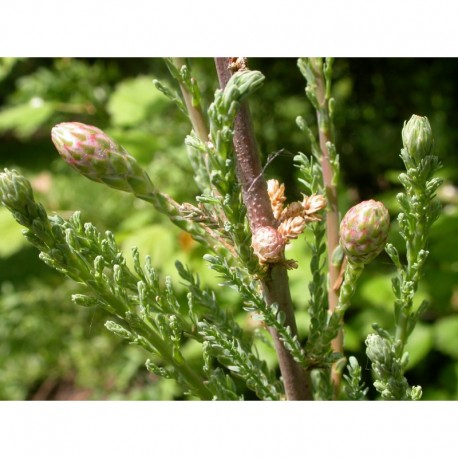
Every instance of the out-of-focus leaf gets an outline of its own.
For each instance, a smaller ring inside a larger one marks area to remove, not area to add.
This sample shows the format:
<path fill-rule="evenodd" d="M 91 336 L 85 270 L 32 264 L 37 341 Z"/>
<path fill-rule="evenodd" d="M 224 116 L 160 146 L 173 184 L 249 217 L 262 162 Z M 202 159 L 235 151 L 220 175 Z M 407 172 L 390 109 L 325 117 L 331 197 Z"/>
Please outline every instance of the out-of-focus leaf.
<path fill-rule="evenodd" d="M 27 138 L 37 131 L 49 118 L 54 112 L 56 108 L 56 104 L 53 102 L 46 102 L 39 98 L 34 98 L 27 103 L 7 108 L 0 112 L 0 132 L 11 130 L 20 138 Z"/>
<path fill-rule="evenodd" d="M 344 332 L 344 347 L 346 351 L 353 352 L 359 351 L 362 345 L 362 341 L 361 337 L 351 326 L 345 325 Z"/>
<path fill-rule="evenodd" d="M 458 360 L 458 315 L 453 316 L 449 316 L 441 319 L 435 323 L 434 328 L 435 347 L 440 351 Z"/>
<path fill-rule="evenodd" d="M 311 235 L 307 232 L 304 236 L 292 241 L 291 244 L 287 245 L 285 254 L 288 259 L 293 259 L 297 261 L 299 265 L 299 269 L 293 269 L 288 272 L 291 293 L 294 298 L 295 306 L 299 309 L 304 309 L 308 307 L 308 303 L 310 299 L 310 293 L 308 287 L 308 282 L 310 278 L 310 257 L 311 259 L 310 249 L 306 243 L 311 241 Z"/>
<path fill-rule="evenodd" d="M 20 250 L 27 242 L 21 232 L 20 228 L 17 223 L 12 217 L 9 211 L 2 207 L 0 207 L 0 229 L 1 233 L 0 240 L 0 257 L 8 257 Z"/>
<path fill-rule="evenodd" d="M 432 326 L 418 323 L 415 328 L 413 332 L 410 336 L 408 342 L 406 346 L 406 350 L 409 354 L 409 361 L 407 369 L 410 369 L 418 364 L 429 352 L 432 348 L 434 343 L 434 338 Z"/>
<path fill-rule="evenodd" d="M 452 262 L 450 263 L 456 262 L 457 258 L 458 241 L 456 240 L 455 235 L 458 230 L 458 212 L 455 210 L 453 214 L 442 214 L 437 221 L 431 228 L 431 255 L 443 263 Z"/>
<path fill-rule="evenodd" d="M 155 112 L 159 115 L 159 111 L 168 104 L 168 99 L 159 91 L 156 88 L 152 82 L 152 78 L 145 76 L 141 76 L 131 80 L 127 80 L 119 84 L 110 99 L 107 108 L 110 115 L 111 115 L 113 124 L 120 126 L 135 126 L 142 122 L 146 121 L 151 114 Z"/>
<path fill-rule="evenodd" d="M 17 61 L 21 60 L 20 58 L 10 57 L 4 57 L 0 58 L 0 81 L 1 81 L 6 78 L 13 68 Z"/>
<path fill-rule="evenodd" d="M 117 128 L 119 129 L 111 129 L 107 130 L 107 134 L 117 141 L 133 156 L 142 164 L 149 164 L 153 156 L 153 152 L 159 148 L 157 137 L 148 132 L 135 129 L 136 130 L 126 130 Z"/>
<path fill-rule="evenodd" d="M 375 275 L 367 279 L 362 277 L 363 281 L 359 282 L 359 287 L 355 296 L 358 301 L 363 303 L 365 307 L 367 306 L 371 306 L 391 312 L 393 309 L 394 295 L 391 286 L 391 275 Z M 420 286 L 415 297 L 415 304 L 420 304 L 423 300 L 427 300 L 431 299 L 420 283 Z"/>
<path fill-rule="evenodd" d="M 346 325 L 355 333 L 359 335 L 362 343 L 370 333 L 375 332 L 371 324 L 376 323 L 385 328 L 392 326 L 392 316 L 389 312 L 382 309 L 368 306 L 357 313 L 354 317 L 347 319 Z"/>
<path fill-rule="evenodd" d="M 151 261 L 153 266 L 161 266 L 167 274 L 175 272 L 174 263 L 179 250 L 179 246 L 175 231 L 168 226 L 160 225 L 153 225 L 145 227 L 141 227 L 137 230 L 130 233 L 127 237 L 123 239 L 121 244 L 124 252 L 128 254 L 135 245 L 139 250 L 142 259 L 147 255 L 151 255 Z M 128 256 L 128 265 L 131 261 L 130 256 Z M 119 238 L 122 239 L 122 234 Z"/>
<path fill-rule="evenodd" d="M 382 308 L 387 310 L 391 310 L 393 301 L 393 294 L 391 288 L 391 281 L 389 276 L 376 275 L 366 279 L 363 277 L 358 289 L 357 294 L 358 298 L 367 306 L 373 306 L 378 308 Z"/>
<path fill-rule="evenodd" d="M 448 393 L 451 393 L 447 399 L 457 399 L 458 393 L 458 363 L 451 363 L 446 365 L 441 371 L 438 377 L 439 384 L 441 387 L 445 387 Z"/>

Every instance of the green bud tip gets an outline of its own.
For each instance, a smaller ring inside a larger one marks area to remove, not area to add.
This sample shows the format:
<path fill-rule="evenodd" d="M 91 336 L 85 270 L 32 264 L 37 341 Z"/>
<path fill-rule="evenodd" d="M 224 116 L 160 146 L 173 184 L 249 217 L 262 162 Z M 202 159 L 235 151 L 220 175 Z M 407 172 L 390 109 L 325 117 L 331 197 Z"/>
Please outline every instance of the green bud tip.
<path fill-rule="evenodd" d="M 138 196 L 147 195 L 154 189 L 147 174 L 137 162 L 122 146 L 112 139 L 101 130 L 96 127 L 76 122 L 68 122 L 56 125 L 52 130 L 51 135 L 53 143 L 61 156 L 66 162 L 80 173 L 90 179 L 120 190 L 133 193 Z"/>
<path fill-rule="evenodd" d="M 33 192 L 30 183 L 21 175 L 15 170 L 10 170 L 5 168 L 3 172 L 0 173 L 0 197 L 4 205 L 12 209 L 17 209 L 19 203 L 20 203 L 19 208 L 23 207 L 27 201 L 33 201 Z"/>
<path fill-rule="evenodd" d="M 405 123 L 402 132 L 402 137 L 404 148 L 406 148 L 410 156 L 419 160 L 430 154 L 434 143 L 431 126 L 427 118 L 416 115 L 413 115 L 408 122 Z"/>
<path fill-rule="evenodd" d="M 0 203 L 10 210 L 18 223 L 29 228 L 34 224 L 47 225 L 47 216 L 43 207 L 35 202 L 32 188 L 29 181 L 15 170 L 4 169 L 0 174 Z"/>
<path fill-rule="evenodd" d="M 340 225 L 340 244 L 349 261 L 355 264 L 366 264 L 372 261 L 384 248 L 388 235 L 390 224 L 390 220 L 388 211 L 382 203 L 374 200 L 367 200 L 353 207 L 347 212 Z"/>

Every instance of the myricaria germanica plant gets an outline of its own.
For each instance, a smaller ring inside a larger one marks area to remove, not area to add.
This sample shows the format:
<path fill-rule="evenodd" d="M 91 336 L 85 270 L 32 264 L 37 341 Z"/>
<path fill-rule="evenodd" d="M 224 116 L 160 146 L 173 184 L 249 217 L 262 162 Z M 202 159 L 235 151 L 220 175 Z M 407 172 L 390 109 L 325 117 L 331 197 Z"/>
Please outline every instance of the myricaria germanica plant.
<path fill-rule="evenodd" d="M 296 120 L 311 148 L 310 155 L 298 153 L 295 158 L 303 193 L 302 200 L 287 202 L 285 184 L 265 177 L 248 106 L 251 93 L 261 90 L 265 75 L 249 68 L 246 58 L 217 58 L 215 62 L 219 85 L 207 110 L 197 81 L 185 59 L 165 59 L 181 95 L 155 80 L 154 84 L 187 115 L 193 130 L 184 140 L 199 193 L 193 202 L 178 202 L 157 188 L 147 173 L 125 148 L 99 128 L 78 122 L 62 122 L 52 129 L 51 138 L 62 159 L 85 178 L 131 194 L 149 203 L 205 248 L 204 259 L 220 278 L 220 287 L 236 289 L 245 310 L 258 324 L 263 340 L 275 349 L 279 372 L 262 358 L 257 348 L 256 331 L 237 322 L 213 291 L 203 286 L 197 274 L 177 260 L 176 269 L 188 292 L 186 301 L 180 300 L 169 277 L 162 280 L 148 255 L 143 261 L 138 249 L 133 247 L 131 268 L 110 230 L 102 234 L 91 222 L 83 222 L 79 212 L 66 219 L 58 215 L 48 216 L 42 205 L 36 202 L 29 182 L 18 171 L 5 169 L 0 175 L 1 202 L 25 228 L 24 235 L 40 252 L 40 258 L 59 272 L 84 285 L 87 292 L 71 297 L 77 305 L 102 308 L 113 317 L 105 323 L 108 330 L 131 343 L 143 347 L 149 355 L 145 369 L 160 377 L 175 380 L 186 397 L 207 400 L 242 400 L 248 391 L 262 400 L 365 399 L 369 390 L 363 383 L 361 366 L 355 357 L 344 352 L 344 319 L 364 268 L 386 249 L 397 271 L 393 280 L 395 329 L 389 331 L 376 324 L 367 339 L 367 355 L 372 363 L 374 386 L 383 399 L 420 399 L 421 387 L 411 387 L 404 376 L 408 355 L 404 347 L 426 305 L 416 306 L 414 298 L 426 259 L 428 230 L 441 211 L 434 194 L 441 182 L 433 176 L 440 165 L 434 153 L 431 128 L 427 119 L 416 115 L 404 126 L 401 157 L 407 170 L 398 177 L 405 190 L 397 196 L 401 211 L 398 217 L 400 233 L 406 243 L 407 255 L 404 262 L 393 244 L 387 244 L 391 218 L 383 203 L 371 199 L 355 205 L 340 220 L 338 190 L 340 165 L 333 122 L 335 102 L 332 96 L 332 59 L 299 59 L 298 65 L 307 82 L 306 93 L 317 114 L 317 127 L 309 126 L 301 116 Z M 299 330 L 295 303 L 287 273 L 295 268 L 304 272 L 304 290 L 309 289 L 308 314 L 311 320 L 305 336 Z M 306 236 L 311 265 L 305 266 L 288 257 L 287 246 Z M 198 357 L 190 361 L 182 349 L 191 340 L 199 349 Z"/>

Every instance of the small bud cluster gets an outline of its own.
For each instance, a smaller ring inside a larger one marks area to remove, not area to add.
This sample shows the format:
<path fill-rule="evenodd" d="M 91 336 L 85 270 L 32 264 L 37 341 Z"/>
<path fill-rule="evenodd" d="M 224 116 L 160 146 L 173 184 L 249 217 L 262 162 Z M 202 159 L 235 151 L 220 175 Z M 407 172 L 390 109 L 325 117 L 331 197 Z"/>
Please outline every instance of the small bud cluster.
<path fill-rule="evenodd" d="M 287 266 L 293 267 L 297 266 L 297 263 L 286 262 L 283 253 L 285 245 L 289 243 L 292 239 L 297 239 L 304 230 L 307 223 L 321 220 L 321 217 L 316 213 L 326 207 L 326 199 L 321 195 L 304 196 L 303 202 L 293 202 L 285 207 L 284 204 L 286 198 L 284 194 L 285 190 L 284 184 L 280 184 L 277 180 L 273 179 L 268 181 L 268 193 L 271 203 L 273 213 L 275 218 L 279 222 L 278 230 L 271 226 L 265 227 L 260 227 L 253 232 L 252 243 L 253 250 L 262 264 L 285 262 Z"/>

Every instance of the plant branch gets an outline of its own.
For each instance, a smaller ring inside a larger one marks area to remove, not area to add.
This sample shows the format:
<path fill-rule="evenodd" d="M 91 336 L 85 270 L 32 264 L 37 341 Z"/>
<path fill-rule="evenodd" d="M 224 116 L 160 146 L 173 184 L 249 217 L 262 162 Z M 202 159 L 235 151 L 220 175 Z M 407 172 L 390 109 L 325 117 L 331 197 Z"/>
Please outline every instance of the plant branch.
<path fill-rule="evenodd" d="M 185 103 L 189 116 L 191 122 L 194 130 L 200 139 L 204 143 L 208 142 L 208 137 L 209 133 L 207 125 L 204 118 L 202 110 L 200 105 L 196 105 L 193 103 L 193 99 L 192 95 L 186 86 L 180 81 L 179 83 L 180 87 Z M 172 58 L 173 63 L 177 69 L 179 71 L 183 65 L 186 65 L 186 60 L 183 58 Z"/>
<path fill-rule="evenodd" d="M 322 154 L 321 161 L 323 180 L 328 206 L 326 220 L 326 227 L 327 249 L 329 276 L 328 297 L 329 312 L 333 313 L 339 302 L 339 291 L 331 287 L 338 282 L 340 271 L 340 267 L 335 265 L 332 261 L 332 257 L 335 250 L 339 244 L 339 222 L 337 189 L 335 183 L 334 174 L 334 170 L 330 153 L 329 146 L 333 142 L 332 129 L 329 110 L 329 98 L 321 59 L 317 60 L 311 59 L 311 65 L 315 78 L 316 88 L 315 92 L 317 103 L 316 107 L 319 132 L 319 143 Z M 343 353 L 343 332 L 341 328 L 331 345 L 334 352 Z M 337 396 L 341 379 L 341 374 L 334 365 L 331 375 L 334 387 L 335 395 Z"/>
<path fill-rule="evenodd" d="M 234 129 L 234 142 L 237 176 L 242 188 L 243 199 L 247 209 L 247 215 L 252 232 L 259 227 L 268 226 L 276 228 L 278 224 L 273 215 L 265 179 L 263 175 L 255 138 L 253 132 L 249 109 L 247 103 L 242 103 L 235 120 Z M 275 329 L 269 327 L 277 353 L 285 388 L 286 395 L 288 400 L 299 400 L 312 399 L 309 373 L 304 371 L 285 347 Z M 294 316 L 286 269 L 283 265 L 275 264 L 269 268 L 268 273 L 261 281 L 264 297 L 267 304 L 278 303 L 279 309 L 285 313 L 285 326 L 289 326 L 293 335 L 297 335 L 297 328 Z M 216 58 L 215 62 L 221 87 L 224 88 L 232 75 L 229 65 L 231 61 L 227 58 Z"/>

